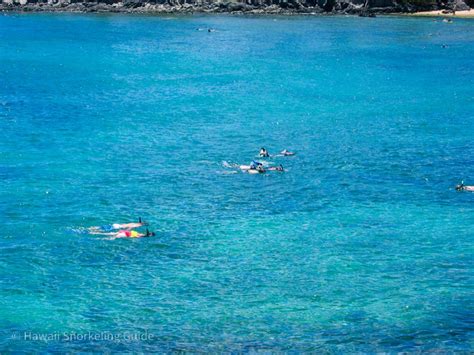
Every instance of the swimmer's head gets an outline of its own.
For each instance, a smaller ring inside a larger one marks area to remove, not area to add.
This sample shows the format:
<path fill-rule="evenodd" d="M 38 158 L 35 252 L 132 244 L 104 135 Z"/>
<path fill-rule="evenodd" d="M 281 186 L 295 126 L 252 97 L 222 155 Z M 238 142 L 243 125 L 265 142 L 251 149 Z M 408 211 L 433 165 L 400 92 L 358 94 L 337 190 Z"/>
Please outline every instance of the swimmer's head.
<path fill-rule="evenodd" d="M 145 237 L 151 237 L 157 235 L 153 232 L 150 232 L 147 228 L 146 231 Z"/>
<path fill-rule="evenodd" d="M 456 185 L 455 189 L 458 191 L 464 190 L 463 189 L 463 184 L 458 184 L 460 185 Z"/>

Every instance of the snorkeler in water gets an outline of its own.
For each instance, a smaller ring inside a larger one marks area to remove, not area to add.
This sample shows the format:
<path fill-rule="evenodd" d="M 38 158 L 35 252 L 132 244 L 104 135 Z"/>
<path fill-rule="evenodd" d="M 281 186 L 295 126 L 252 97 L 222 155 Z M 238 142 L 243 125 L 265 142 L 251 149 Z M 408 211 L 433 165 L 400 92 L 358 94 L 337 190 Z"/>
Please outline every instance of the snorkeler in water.
<path fill-rule="evenodd" d="M 263 147 L 260 149 L 259 156 L 262 157 L 268 157 L 270 156 L 267 150 Z"/>
<path fill-rule="evenodd" d="M 284 156 L 291 156 L 296 155 L 294 154 L 296 153 L 292 152 L 289 151 L 285 149 L 279 153 Z"/>
<path fill-rule="evenodd" d="M 283 172 L 285 171 L 282 165 L 280 163 L 280 165 L 267 168 L 268 171 L 276 171 Z"/>
<path fill-rule="evenodd" d="M 246 170 L 247 173 L 252 174 L 258 174 L 265 173 L 266 171 L 266 170 L 263 165 L 264 164 L 259 163 L 258 165 L 254 166 L 253 165 L 250 169 Z"/>
<path fill-rule="evenodd" d="M 231 168 L 236 168 L 240 170 L 240 171 L 244 173 L 255 174 L 260 174 L 265 173 L 268 171 L 273 171 L 284 172 L 285 170 L 281 164 L 280 164 L 276 166 L 265 167 L 263 163 L 257 161 L 253 161 L 248 165 L 240 165 L 233 163 L 223 162 L 224 167 Z"/>
<path fill-rule="evenodd" d="M 263 168 L 263 164 L 257 161 L 253 161 L 248 165 L 238 165 L 239 169 L 245 172 L 246 171 L 251 170 L 255 170 L 258 166 L 262 166 Z"/>
<path fill-rule="evenodd" d="M 155 232 L 149 232 L 148 228 L 145 233 L 140 233 L 136 231 L 132 230 L 128 230 L 124 229 L 126 230 L 120 230 L 117 232 L 90 232 L 90 234 L 99 235 L 105 235 L 110 236 L 114 239 L 119 238 L 137 238 L 150 237 L 155 236 Z"/>
<path fill-rule="evenodd" d="M 130 229 L 137 228 L 148 225 L 149 224 L 143 221 L 142 220 L 140 216 L 138 222 L 139 223 L 124 223 L 122 224 L 116 223 L 109 225 L 98 226 L 90 227 L 89 230 L 92 231 L 111 232 L 115 230 L 124 229 Z"/>
<path fill-rule="evenodd" d="M 460 184 L 455 187 L 456 191 L 465 191 L 474 192 L 474 187 L 473 185 L 469 186 L 468 185 L 464 185 L 464 182 L 460 182 L 462 183 Z"/>
<path fill-rule="evenodd" d="M 250 174 L 257 174 L 264 173 L 268 171 L 274 171 L 283 172 L 285 171 L 284 167 L 280 164 L 276 166 L 265 167 L 261 162 L 256 161 L 252 161 L 249 165 L 242 165 L 238 166 L 239 168 L 242 172 L 246 172 Z"/>

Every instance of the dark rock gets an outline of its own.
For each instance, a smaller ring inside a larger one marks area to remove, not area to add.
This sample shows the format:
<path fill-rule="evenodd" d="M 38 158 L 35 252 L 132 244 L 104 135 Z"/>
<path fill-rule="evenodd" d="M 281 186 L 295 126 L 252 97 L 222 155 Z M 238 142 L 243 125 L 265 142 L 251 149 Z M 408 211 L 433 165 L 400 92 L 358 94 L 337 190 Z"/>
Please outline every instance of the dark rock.
<path fill-rule="evenodd" d="M 246 9 L 246 5 L 242 3 L 229 3 L 227 7 L 226 8 L 228 11 L 233 12 L 240 11 L 244 11 Z"/>
<path fill-rule="evenodd" d="M 123 1 L 123 6 L 126 8 L 130 9 L 137 8 L 141 6 L 142 6 L 142 2 L 139 0 L 127 0 Z"/>
<path fill-rule="evenodd" d="M 463 11 L 468 10 L 471 8 L 462 0 L 454 0 L 452 6 L 453 10 L 458 11 Z"/>
<path fill-rule="evenodd" d="M 377 14 L 399 12 L 410 12 L 430 10 L 437 10 L 458 11 L 467 10 L 474 5 L 474 0 L 428 0 L 0 0 L 0 11 L 52 11 L 91 12 L 152 12 L 175 13 L 212 12 L 225 12 L 261 14 L 265 13 L 274 14 L 283 14 L 304 13 L 308 14 L 331 13 L 351 14 L 363 17 L 373 17 Z"/>
<path fill-rule="evenodd" d="M 474 8 L 474 0 L 465 0 L 465 4 L 471 8 Z"/>

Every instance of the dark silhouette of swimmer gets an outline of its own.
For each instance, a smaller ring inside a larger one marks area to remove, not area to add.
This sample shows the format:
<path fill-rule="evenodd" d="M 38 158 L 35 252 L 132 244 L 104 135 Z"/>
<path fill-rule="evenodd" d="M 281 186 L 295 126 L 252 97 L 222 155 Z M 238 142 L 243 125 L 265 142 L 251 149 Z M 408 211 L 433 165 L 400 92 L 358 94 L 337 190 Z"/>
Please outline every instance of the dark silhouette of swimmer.
<path fill-rule="evenodd" d="M 461 182 L 461 184 L 459 184 L 455 187 L 456 191 L 467 191 L 474 192 L 474 186 L 468 186 L 463 184 L 465 183 Z"/>
<path fill-rule="evenodd" d="M 269 154 L 267 150 L 263 147 L 260 149 L 259 156 L 262 157 L 269 157 Z"/>

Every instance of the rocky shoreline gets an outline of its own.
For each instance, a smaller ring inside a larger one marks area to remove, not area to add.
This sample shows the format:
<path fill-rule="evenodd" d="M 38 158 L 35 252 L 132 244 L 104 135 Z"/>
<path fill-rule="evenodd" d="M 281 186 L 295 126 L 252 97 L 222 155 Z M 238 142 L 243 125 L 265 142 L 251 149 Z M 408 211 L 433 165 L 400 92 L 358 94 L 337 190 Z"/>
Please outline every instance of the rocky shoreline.
<path fill-rule="evenodd" d="M 98 1 L 76 0 L 0 0 L 0 11 L 37 12 L 66 12 L 89 13 L 135 13 L 168 14 L 217 13 L 256 14 L 281 14 L 285 15 L 298 14 L 346 14 L 373 17 L 377 14 L 398 13 L 412 13 L 420 11 L 449 10 L 455 9 L 458 11 L 470 9 L 471 3 L 467 4 L 462 0 L 455 0 L 445 3 L 434 0 L 428 0 L 420 6 L 420 1 L 416 0 L 416 5 L 406 0 L 247 0 L 241 1 L 201 0 L 106 0 Z"/>

